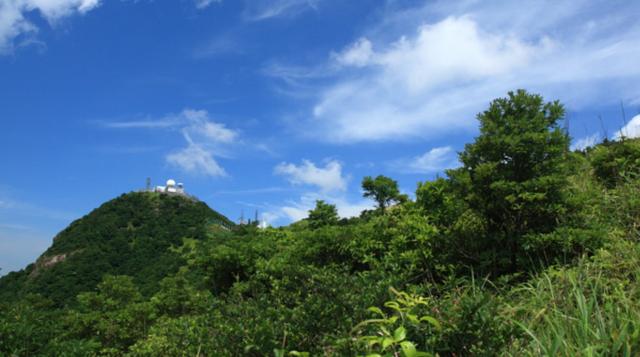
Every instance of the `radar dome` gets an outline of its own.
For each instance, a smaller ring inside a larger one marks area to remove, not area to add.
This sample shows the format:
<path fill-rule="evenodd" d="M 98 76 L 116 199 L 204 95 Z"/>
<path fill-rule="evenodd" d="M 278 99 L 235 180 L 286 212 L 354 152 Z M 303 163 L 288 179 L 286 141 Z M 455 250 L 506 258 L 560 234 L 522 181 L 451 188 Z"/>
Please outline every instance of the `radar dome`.
<path fill-rule="evenodd" d="M 168 181 L 167 179 L 166 186 L 171 187 L 176 185 L 176 183 L 173 179 L 169 179 Z"/>

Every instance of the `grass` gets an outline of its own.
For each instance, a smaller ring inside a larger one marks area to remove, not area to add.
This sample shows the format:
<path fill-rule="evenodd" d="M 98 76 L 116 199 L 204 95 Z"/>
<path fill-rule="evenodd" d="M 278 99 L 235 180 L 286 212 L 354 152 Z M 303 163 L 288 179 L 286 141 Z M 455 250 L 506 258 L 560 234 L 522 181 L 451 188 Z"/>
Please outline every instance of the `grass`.
<path fill-rule="evenodd" d="M 550 269 L 532 281 L 512 290 L 512 303 L 508 305 L 507 313 L 511 315 L 511 321 L 524 332 L 524 337 L 514 341 L 504 352 L 505 355 L 558 356 L 635 356 L 640 354 L 640 286 L 638 282 L 640 278 L 640 250 L 636 244 L 628 241 L 620 241 L 601 251 L 594 258 L 585 259 L 577 266 L 572 268 Z"/>

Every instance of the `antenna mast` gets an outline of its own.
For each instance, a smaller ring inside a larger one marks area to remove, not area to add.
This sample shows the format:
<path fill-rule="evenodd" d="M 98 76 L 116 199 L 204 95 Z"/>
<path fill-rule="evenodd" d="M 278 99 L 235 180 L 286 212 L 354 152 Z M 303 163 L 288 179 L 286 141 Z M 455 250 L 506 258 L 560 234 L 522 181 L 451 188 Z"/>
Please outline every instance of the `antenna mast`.
<path fill-rule="evenodd" d="M 601 115 L 598 115 L 598 118 L 600 122 L 601 128 L 603 130 L 604 140 L 607 141 L 608 141 L 608 133 L 603 121 Z"/>
<path fill-rule="evenodd" d="M 623 122 L 623 127 L 620 131 L 622 139 L 622 140 L 629 134 L 626 132 L 627 126 L 626 115 L 623 102 L 622 99 L 620 103 L 621 107 L 621 110 Z M 625 131 L 623 134 L 622 129 L 625 129 Z"/>

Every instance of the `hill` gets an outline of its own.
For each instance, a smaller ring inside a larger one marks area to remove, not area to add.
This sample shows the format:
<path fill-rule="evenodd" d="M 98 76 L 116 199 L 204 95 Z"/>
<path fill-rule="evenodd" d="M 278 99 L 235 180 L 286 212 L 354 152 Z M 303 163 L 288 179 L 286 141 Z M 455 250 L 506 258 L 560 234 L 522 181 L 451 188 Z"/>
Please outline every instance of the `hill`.
<path fill-rule="evenodd" d="M 234 224 L 222 215 L 212 210 L 204 203 L 185 196 L 146 192 L 131 192 L 109 201 L 71 224 L 54 238 L 53 243 L 35 262 L 22 271 L 11 273 L 0 279 L 0 297 L 18 296 L 27 293 L 37 293 L 52 300 L 59 305 L 73 303 L 78 292 L 94 290 L 105 274 L 125 275 L 132 276 L 145 296 L 157 291 L 159 281 L 165 276 L 175 273 L 184 261 L 176 250 L 187 239 L 200 240 L 206 238 L 208 226 L 231 228 Z"/>

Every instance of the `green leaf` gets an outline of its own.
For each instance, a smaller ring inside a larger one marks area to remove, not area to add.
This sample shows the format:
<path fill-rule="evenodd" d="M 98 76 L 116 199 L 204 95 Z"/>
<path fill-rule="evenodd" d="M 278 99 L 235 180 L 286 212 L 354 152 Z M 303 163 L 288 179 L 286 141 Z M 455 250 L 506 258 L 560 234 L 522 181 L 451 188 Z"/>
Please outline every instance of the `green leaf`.
<path fill-rule="evenodd" d="M 368 347 L 372 347 L 376 345 L 381 343 L 381 339 L 383 338 L 375 337 L 370 337 L 367 343 Z"/>
<path fill-rule="evenodd" d="M 412 342 L 406 341 L 404 341 L 400 343 L 400 344 L 402 351 L 406 357 L 415 357 L 417 353 L 417 351 L 415 346 Z"/>
<path fill-rule="evenodd" d="M 395 342 L 399 342 L 404 340 L 406 337 L 406 330 L 403 326 L 399 326 L 394 332 L 394 338 Z"/>
<path fill-rule="evenodd" d="M 382 350 L 387 350 L 385 349 L 394 343 L 394 340 L 390 338 L 384 338 L 382 344 Z"/>
<path fill-rule="evenodd" d="M 399 312 L 401 311 L 400 306 L 397 302 L 393 301 L 389 301 L 384 304 L 385 306 L 395 310 Z"/>
<path fill-rule="evenodd" d="M 441 324 L 434 318 L 430 316 L 425 315 L 420 318 L 420 321 L 425 321 L 429 323 L 434 326 L 438 331 L 442 330 Z"/>
<path fill-rule="evenodd" d="M 419 323 L 419 321 L 416 315 L 414 314 L 407 313 L 406 316 L 410 322 L 417 324 Z"/>
<path fill-rule="evenodd" d="M 369 307 L 367 310 L 374 313 L 381 315 L 383 317 L 385 317 L 385 315 L 381 309 L 377 307 Z"/>

